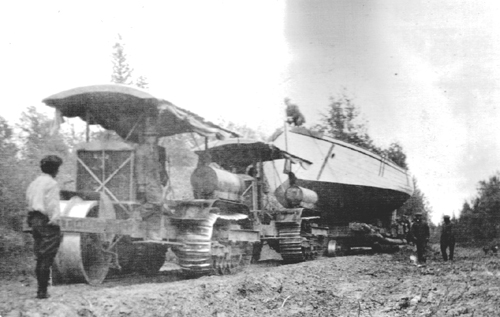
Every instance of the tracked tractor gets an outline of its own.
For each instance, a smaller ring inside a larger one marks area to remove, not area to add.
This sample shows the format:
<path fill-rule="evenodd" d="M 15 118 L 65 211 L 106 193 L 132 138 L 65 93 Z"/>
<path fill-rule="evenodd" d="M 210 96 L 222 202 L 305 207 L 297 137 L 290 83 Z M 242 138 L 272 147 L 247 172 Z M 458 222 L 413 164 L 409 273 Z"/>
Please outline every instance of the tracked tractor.
<path fill-rule="evenodd" d="M 232 138 L 211 142 L 205 149 L 195 152 L 200 156 L 199 165 L 191 177 L 191 182 L 196 198 L 213 199 L 225 199 L 242 203 L 250 209 L 250 218 L 252 222 L 252 228 L 260 233 L 260 242 L 257 246 L 267 245 L 278 253 L 285 263 L 294 263 L 314 258 L 323 253 L 327 245 L 328 228 L 321 225 L 319 212 L 314 205 L 317 200 L 317 196 L 315 192 L 296 185 L 294 174 L 290 171 L 284 170 L 279 173 L 283 178 L 283 184 L 276 191 L 270 192 L 263 166 L 264 163 L 276 160 L 285 160 L 290 164 L 311 165 L 308 161 L 288 153 L 269 143 L 248 139 Z M 257 260 L 261 254 L 258 247 L 254 254 Z"/>
<path fill-rule="evenodd" d="M 182 133 L 196 133 L 207 138 L 222 138 L 237 135 L 232 132 L 206 121 L 193 113 L 178 107 L 165 100 L 157 98 L 142 90 L 122 85 L 99 85 L 75 88 L 48 97 L 42 101 L 56 110 L 56 122 L 61 122 L 63 117 L 79 117 L 87 123 L 86 142 L 77 148 L 76 191 L 61 191 L 61 206 L 62 216 L 58 223 L 63 234 L 62 242 L 54 263 L 53 283 L 86 282 L 92 284 L 100 284 L 111 270 L 118 273 L 137 272 L 152 274 L 160 270 L 165 261 L 165 253 L 169 247 L 177 255 L 179 264 L 184 274 L 194 276 L 216 273 L 224 274 L 250 262 L 254 243 L 259 241 L 260 233 L 249 224 L 250 208 L 241 202 L 215 198 L 201 198 L 178 201 L 167 201 L 164 196 L 162 175 L 165 170 L 162 160 L 162 150 L 158 145 L 158 139 Z M 91 141 L 89 126 L 95 124 L 116 132 L 120 140 Z"/>

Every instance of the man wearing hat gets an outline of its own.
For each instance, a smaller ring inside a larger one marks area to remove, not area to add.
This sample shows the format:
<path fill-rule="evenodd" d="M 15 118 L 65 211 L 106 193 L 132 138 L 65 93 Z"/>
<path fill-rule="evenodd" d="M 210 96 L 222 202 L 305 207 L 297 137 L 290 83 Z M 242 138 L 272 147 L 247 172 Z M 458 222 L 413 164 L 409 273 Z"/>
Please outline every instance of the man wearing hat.
<path fill-rule="evenodd" d="M 455 236 L 453 230 L 453 226 L 450 220 L 450 216 L 446 215 L 443 217 L 444 223 L 442 224 L 442 228 L 440 240 L 440 247 L 444 262 L 448 260 L 447 250 L 449 247 L 449 260 L 453 261 L 455 242 Z"/>
<path fill-rule="evenodd" d="M 55 178 L 63 161 L 60 157 L 54 155 L 50 155 L 43 158 L 40 163 L 42 174 L 35 179 L 29 186 L 26 193 L 28 214 L 28 224 L 32 229 L 32 233 L 34 240 L 34 251 L 36 258 L 36 275 L 38 283 L 38 287 L 37 298 L 41 299 L 48 298 L 47 288 L 50 277 L 50 270 L 59 247 L 61 239 L 60 227 L 54 222 L 60 217 L 59 196 L 60 192 L 58 184 Z"/>
<path fill-rule="evenodd" d="M 411 233 L 412 237 L 416 244 L 417 250 L 417 255 L 419 263 L 425 263 L 426 261 L 425 253 L 428 240 L 430 236 L 430 232 L 428 224 L 422 220 L 422 213 L 416 213 L 414 218 L 414 222 L 411 228 Z"/>

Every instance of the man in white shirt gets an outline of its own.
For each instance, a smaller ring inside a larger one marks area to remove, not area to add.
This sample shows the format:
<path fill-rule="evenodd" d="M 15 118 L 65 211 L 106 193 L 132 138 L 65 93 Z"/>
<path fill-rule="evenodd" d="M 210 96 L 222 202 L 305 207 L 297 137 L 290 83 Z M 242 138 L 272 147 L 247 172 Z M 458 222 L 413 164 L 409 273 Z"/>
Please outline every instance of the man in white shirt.
<path fill-rule="evenodd" d="M 32 233 L 34 240 L 34 252 L 37 259 L 36 268 L 36 273 L 38 284 L 37 298 L 43 299 L 48 297 L 47 289 L 50 276 L 50 270 L 59 247 L 61 240 L 61 236 L 60 227 L 54 222 L 60 217 L 59 196 L 60 192 L 58 184 L 55 178 L 58 174 L 59 168 L 62 163 L 62 159 L 54 155 L 50 155 L 43 158 L 39 164 L 43 173 L 34 180 L 29 186 L 26 192 L 28 213 L 28 224 L 32 229 Z"/>

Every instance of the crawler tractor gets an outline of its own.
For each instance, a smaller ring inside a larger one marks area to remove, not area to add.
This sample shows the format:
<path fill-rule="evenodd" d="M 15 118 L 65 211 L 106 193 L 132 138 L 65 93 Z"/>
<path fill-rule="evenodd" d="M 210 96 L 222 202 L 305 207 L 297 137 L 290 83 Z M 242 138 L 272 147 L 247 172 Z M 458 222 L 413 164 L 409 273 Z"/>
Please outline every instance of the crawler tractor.
<path fill-rule="evenodd" d="M 250 209 L 242 203 L 221 199 L 195 199 L 183 201 L 165 201 L 162 190 L 155 182 L 165 167 L 161 162 L 161 150 L 156 142 L 160 138 L 182 133 L 196 133 L 206 137 L 221 138 L 236 135 L 164 100 L 157 98 L 142 90 L 120 85 L 99 85 L 71 89 L 46 98 L 43 103 L 55 108 L 57 117 L 79 117 L 87 123 L 86 143 L 77 148 L 76 191 L 61 191 L 61 210 L 62 216 L 59 222 L 63 237 L 53 268 L 53 283 L 85 282 L 98 285 L 107 277 L 110 267 L 119 272 L 141 272 L 150 275 L 160 270 L 165 261 L 165 255 L 169 247 L 177 256 L 180 267 L 185 274 L 198 276 L 215 272 L 224 274 L 250 261 L 254 242 L 259 242 L 259 232 L 247 226 Z M 89 125 L 98 124 L 106 129 L 115 131 L 122 139 L 113 141 L 90 141 Z M 160 203 L 151 199 L 155 194 L 160 196 Z M 148 137 L 156 141 L 147 143 Z M 140 155 L 141 148 L 147 150 Z"/>
<path fill-rule="evenodd" d="M 316 193 L 308 189 L 295 185 L 295 176 L 288 169 L 279 174 L 283 175 L 283 184 L 275 192 L 270 192 L 263 166 L 264 163 L 276 160 L 284 160 L 291 164 L 311 165 L 311 163 L 286 152 L 271 144 L 254 140 L 233 138 L 211 142 L 204 151 L 197 151 L 201 163 L 191 177 L 192 184 L 196 198 L 215 199 L 223 198 L 235 201 L 240 201 L 251 209 L 252 228 L 260 232 L 260 242 L 257 246 L 256 258 L 259 258 L 259 247 L 267 245 L 278 252 L 285 263 L 293 263 L 311 259 L 323 254 L 327 245 L 328 228 L 321 225 L 319 212 L 314 205 L 317 200 Z"/>
<path fill-rule="evenodd" d="M 226 274 L 250 262 L 258 246 L 263 242 L 273 246 L 286 262 L 297 262 L 314 256 L 324 244 L 320 237 L 326 236 L 326 230 L 314 224 L 317 215 L 302 206 L 303 202 L 314 203 L 315 193 L 290 184 L 282 196 L 284 206 L 266 210 L 264 204 L 265 184 L 262 172 L 262 161 L 280 159 L 303 164 L 309 163 L 264 142 L 249 143 L 251 147 L 241 147 L 227 157 L 208 150 L 208 138 L 221 139 L 237 135 L 167 101 L 157 98 L 142 90 L 120 85 L 98 85 L 75 88 L 46 98 L 43 102 L 56 110 L 56 121 L 61 121 L 62 117 L 79 117 L 87 123 L 86 142 L 77 148 L 76 191 L 61 191 L 61 218 L 59 222 L 63 237 L 53 268 L 53 283 L 85 282 L 91 284 L 100 284 L 111 270 L 116 274 L 134 272 L 153 274 L 159 271 L 163 265 L 169 248 L 175 253 L 182 271 L 187 275 Z M 160 189 L 160 203 L 152 198 L 158 191 L 158 183 L 165 168 L 158 139 L 180 133 L 196 133 L 206 138 L 205 148 L 198 151 L 200 158 L 199 165 L 192 175 L 194 198 L 189 200 L 168 201 Z M 122 140 L 90 141 L 89 125 L 98 124 L 105 129 L 115 131 Z"/>

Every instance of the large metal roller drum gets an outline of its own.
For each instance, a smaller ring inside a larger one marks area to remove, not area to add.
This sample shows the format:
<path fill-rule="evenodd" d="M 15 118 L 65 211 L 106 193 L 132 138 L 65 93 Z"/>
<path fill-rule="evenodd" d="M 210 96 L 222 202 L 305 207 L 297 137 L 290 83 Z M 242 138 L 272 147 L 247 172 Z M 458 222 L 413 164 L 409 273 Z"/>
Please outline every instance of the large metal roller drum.
<path fill-rule="evenodd" d="M 86 282 L 92 285 L 100 284 L 105 278 L 108 272 L 112 256 L 110 252 L 105 251 L 105 247 L 110 244 L 114 237 L 108 234 L 82 233 L 64 232 L 59 250 L 54 262 L 52 279 L 54 284 Z M 101 209 L 98 201 L 85 201 L 78 197 L 74 197 L 68 201 L 61 201 L 60 206 L 63 217 L 88 218 L 95 218 L 102 217 L 111 218 L 114 216 L 103 206 L 101 198 Z"/>

